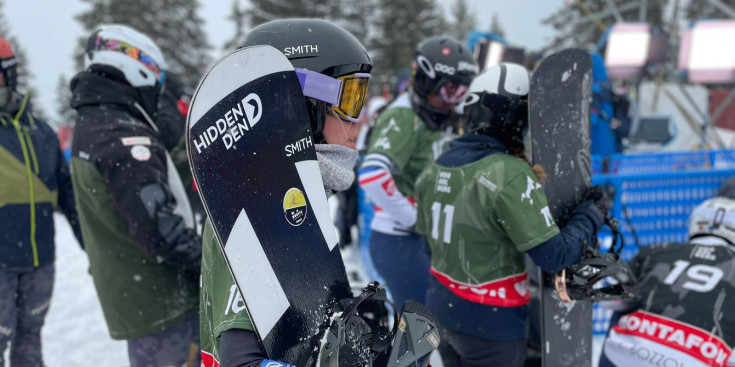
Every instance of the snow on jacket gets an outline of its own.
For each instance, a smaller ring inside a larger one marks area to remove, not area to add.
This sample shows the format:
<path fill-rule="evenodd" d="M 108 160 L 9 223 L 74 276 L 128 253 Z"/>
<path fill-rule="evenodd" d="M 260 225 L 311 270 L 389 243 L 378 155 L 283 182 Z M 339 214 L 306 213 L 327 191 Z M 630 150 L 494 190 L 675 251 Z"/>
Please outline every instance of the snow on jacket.
<path fill-rule="evenodd" d="M 78 112 L 74 142 L 72 148 L 72 177 L 83 234 L 90 262 L 90 269 L 111 335 L 115 339 L 132 339 L 155 333 L 179 322 L 198 310 L 198 292 L 197 281 L 201 260 L 201 239 L 195 232 L 192 213 L 179 176 L 158 134 L 140 111 L 136 89 L 88 72 L 82 72 L 71 81 L 72 105 Z"/>

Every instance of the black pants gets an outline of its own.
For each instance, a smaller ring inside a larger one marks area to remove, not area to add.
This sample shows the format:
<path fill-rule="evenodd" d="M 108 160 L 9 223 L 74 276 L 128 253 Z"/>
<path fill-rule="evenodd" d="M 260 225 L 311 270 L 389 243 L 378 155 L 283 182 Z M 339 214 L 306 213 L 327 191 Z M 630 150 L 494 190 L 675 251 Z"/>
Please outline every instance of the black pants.
<path fill-rule="evenodd" d="M 492 341 L 479 338 L 445 328 L 443 329 L 441 341 L 439 349 L 444 367 L 491 367 L 495 366 L 502 367 L 522 367 L 526 358 L 526 339 L 522 340 L 506 342 L 502 341 Z"/>

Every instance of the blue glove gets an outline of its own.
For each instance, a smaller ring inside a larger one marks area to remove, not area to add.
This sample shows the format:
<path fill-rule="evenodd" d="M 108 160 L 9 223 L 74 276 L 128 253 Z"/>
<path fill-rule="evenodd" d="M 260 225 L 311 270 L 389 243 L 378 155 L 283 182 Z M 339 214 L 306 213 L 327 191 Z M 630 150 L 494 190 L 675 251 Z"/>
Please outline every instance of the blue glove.
<path fill-rule="evenodd" d="M 260 365 L 260 367 L 296 367 L 296 366 L 288 364 L 284 362 L 269 360 L 263 360 L 263 361 Z"/>

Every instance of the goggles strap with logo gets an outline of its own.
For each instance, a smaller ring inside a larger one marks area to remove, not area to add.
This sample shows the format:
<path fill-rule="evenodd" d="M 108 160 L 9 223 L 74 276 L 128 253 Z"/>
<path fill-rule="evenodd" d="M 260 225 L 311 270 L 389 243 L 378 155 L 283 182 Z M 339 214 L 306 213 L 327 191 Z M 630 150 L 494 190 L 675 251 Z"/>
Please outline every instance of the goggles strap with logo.
<path fill-rule="evenodd" d="M 338 80 L 323 74 L 306 69 L 300 68 L 295 68 L 304 96 L 317 99 L 325 102 L 331 105 L 338 105 L 339 101 L 340 91 L 342 82 Z"/>

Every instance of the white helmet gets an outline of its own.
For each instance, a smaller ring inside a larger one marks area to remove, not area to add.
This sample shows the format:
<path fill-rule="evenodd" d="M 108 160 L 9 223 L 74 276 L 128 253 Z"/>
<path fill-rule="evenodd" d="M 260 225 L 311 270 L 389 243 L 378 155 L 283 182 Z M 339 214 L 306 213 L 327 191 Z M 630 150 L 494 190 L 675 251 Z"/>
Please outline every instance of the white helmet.
<path fill-rule="evenodd" d="M 128 82 L 134 87 L 154 86 L 162 82 L 163 72 L 167 67 L 162 52 L 148 36 L 128 26 L 117 24 L 104 24 L 98 26 L 88 41 L 85 53 L 85 69 L 95 65 L 105 65 L 121 71 Z"/>
<path fill-rule="evenodd" d="M 527 122 L 528 95 L 530 87 L 530 79 L 528 71 L 523 66 L 510 63 L 501 63 L 484 71 L 474 79 L 470 85 L 468 93 L 463 104 L 463 110 L 466 120 L 466 128 L 467 132 L 483 131 L 506 136 L 512 140 L 520 142 L 522 138 L 522 132 Z"/>
<path fill-rule="evenodd" d="M 690 239 L 700 236 L 710 235 L 719 237 L 727 241 L 731 244 L 735 244 L 735 200 L 724 197 L 717 197 L 707 200 L 694 208 L 688 222 L 688 233 Z"/>
<path fill-rule="evenodd" d="M 476 77 L 470 85 L 468 93 L 486 93 L 499 94 L 517 98 L 528 95 L 530 87 L 530 78 L 529 73 L 526 68 L 520 65 L 512 63 L 502 63 L 486 70 Z"/>

